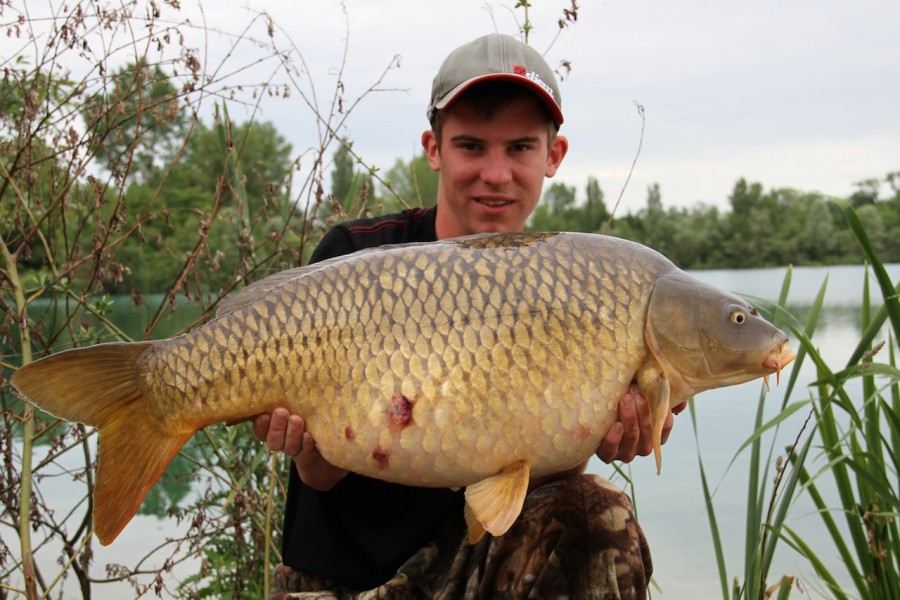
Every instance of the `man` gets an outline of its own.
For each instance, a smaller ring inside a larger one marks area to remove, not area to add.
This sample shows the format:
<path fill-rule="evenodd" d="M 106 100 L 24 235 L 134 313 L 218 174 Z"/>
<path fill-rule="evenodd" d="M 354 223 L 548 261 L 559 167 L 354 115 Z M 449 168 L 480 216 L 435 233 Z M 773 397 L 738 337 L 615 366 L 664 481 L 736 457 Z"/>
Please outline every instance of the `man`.
<path fill-rule="evenodd" d="M 271 448 L 293 457 L 284 525 L 283 564 L 276 573 L 276 598 L 290 598 L 289 591 L 330 590 L 334 597 L 357 597 L 357 592 L 378 588 L 364 597 L 540 597 L 553 594 L 579 597 L 588 589 L 610 597 L 643 598 L 651 568 L 647 548 L 624 494 L 579 469 L 533 483 L 521 517 L 507 535 L 494 539 L 489 536 L 471 548 L 465 539 L 462 491 L 416 488 L 381 482 L 341 470 L 322 459 L 300 416 L 281 408 L 254 421 L 254 434 Z M 440 176 L 436 206 L 338 225 L 325 235 L 310 262 L 390 243 L 424 242 L 477 233 L 521 231 L 540 198 L 544 178 L 554 176 L 568 150 L 568 140 L 557 132 L 563 121 L 559 90 L 553 72 L 537 52 L 511 37 L 493 34 L 463 45 L 447 57 L 434 80 L 428 115 L 432 127 L 421 138 L 430 165 Z M 596 452 L 602 460 L 628 460 L 651 451 L 649 416 L 645 400 L 633 391 L 619 402 L 619 418 Z M 670 415 L 663 438 L 673 424 Z"/>

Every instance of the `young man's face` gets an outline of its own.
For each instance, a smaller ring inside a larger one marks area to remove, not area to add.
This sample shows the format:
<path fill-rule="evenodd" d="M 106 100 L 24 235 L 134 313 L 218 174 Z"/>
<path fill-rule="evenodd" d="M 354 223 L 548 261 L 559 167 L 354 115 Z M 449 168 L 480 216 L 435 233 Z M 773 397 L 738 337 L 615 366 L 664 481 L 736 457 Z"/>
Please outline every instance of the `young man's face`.
<path fill-rule="evenodd" d="M 486 232 L 514 232 L 523 230 L 527 219 L 539 201 L 544 178 L 554 176 L 569 146 L 563 135 L 549 140 L 547 120 L 537 101 L 530 98 L 520 98 L 501 108 L 488 118 L 481 116 L 467 103 L 459 102 L 447 107 L 439 149 L 433 131 L 423 132 L 422 141 L 432 169 L 440 172 L 436 229 L 439 239 Z"/>

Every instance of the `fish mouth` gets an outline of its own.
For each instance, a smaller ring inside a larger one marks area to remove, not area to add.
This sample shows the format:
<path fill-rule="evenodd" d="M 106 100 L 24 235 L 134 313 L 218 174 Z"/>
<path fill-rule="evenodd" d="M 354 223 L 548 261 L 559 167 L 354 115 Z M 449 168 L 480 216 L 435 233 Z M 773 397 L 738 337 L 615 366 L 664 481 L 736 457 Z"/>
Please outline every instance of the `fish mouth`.
<path fill-rule="evenodd" d="M 792 351 L 788 340 L 785 340 L 783 343 L 773 348 L 764 358 L 762 362 L 762 367 L 769 372 L 774 372 L 776 377 L 776 384 L 780 383 L 780 374 L 782 369 L 796 358 L 796 354 Z M 763 376 L 763 378 L 767 391 L 769 388 L 768 374 Z"/>

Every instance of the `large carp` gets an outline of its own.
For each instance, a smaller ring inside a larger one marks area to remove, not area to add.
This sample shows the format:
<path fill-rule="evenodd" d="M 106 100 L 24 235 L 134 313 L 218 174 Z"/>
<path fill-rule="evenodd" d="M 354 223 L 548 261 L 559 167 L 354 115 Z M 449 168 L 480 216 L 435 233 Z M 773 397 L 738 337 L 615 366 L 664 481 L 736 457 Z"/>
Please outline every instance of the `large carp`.
<path fill-rule="evenodd" d="M 183 444 L 200 429 L 213 423 L 237 421 L 284 406 L 303 416 L 324 458 L 340 467 L 379 479 L 420 486 L 466 487 L 467 515 L 473 540 L 483 530 L 501 536 L 519 515 L 529 479 L 574 468 L 590 457 L 617 416 L 617 402 L 634 381 L 651 405 L 655 451 L 659 468 L 661 431 L 669 409 L 701 391 L 777 373 L 794 358 L 785 335 L 763 319 L 746 301 L 693 279 L 655 251 L 636 243 L 598 235 L 569 233 L 492 234 L 368 250 L 269 276 L 228 298 L 211 321 L 185 334 L 164 340 L 105 344 L 61 352 L 20 368 L 11 382 L 26 399 L 55 416 L 97 427 L 101 439 L 94 494 L 94 526 L 101 543 L 110 544 L 136 512 L 142 500 Z"/>

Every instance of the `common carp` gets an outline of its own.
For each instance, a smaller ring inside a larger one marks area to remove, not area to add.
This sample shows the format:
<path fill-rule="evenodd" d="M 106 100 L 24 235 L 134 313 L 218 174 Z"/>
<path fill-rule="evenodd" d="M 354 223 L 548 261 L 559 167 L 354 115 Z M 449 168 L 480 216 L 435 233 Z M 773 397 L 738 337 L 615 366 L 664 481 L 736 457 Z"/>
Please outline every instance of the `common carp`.
<path fill-rule="evenodd" d="M 183 444 L 202 428 L 217 422 L 236 422 L 284 406 L 303 417 L 324 458 L 336 466 L 382 480 L 427 487 L 466 487 L 466 513 L 473 541 L 484 531 L 501 536 L 518 517 L 530 478 L 566 471 L 586 462 L 617 418 L 617 402 L 634 381 L 650 403 L 657 468 L 661 465 L 660 437 L 668 410 L 700 391 L 776 374 L 795 357 L 784 334 L 761 317 L 746 301 L 693 279 L 660 254 L 640 244 L 601 235 L 569 233 L 483 235 L 368 250 L 268 276 L 224 300 L 213 320 L 183 335 L 163 340 L 105 344 L 59 352 L 18 369 L 11 384 L 34 405 L 63 419 L 97 427 L 100 438 L 93 513 L 96 534 L 103 545 L 111 543 L 137 511 L 142 500 Z"/>

